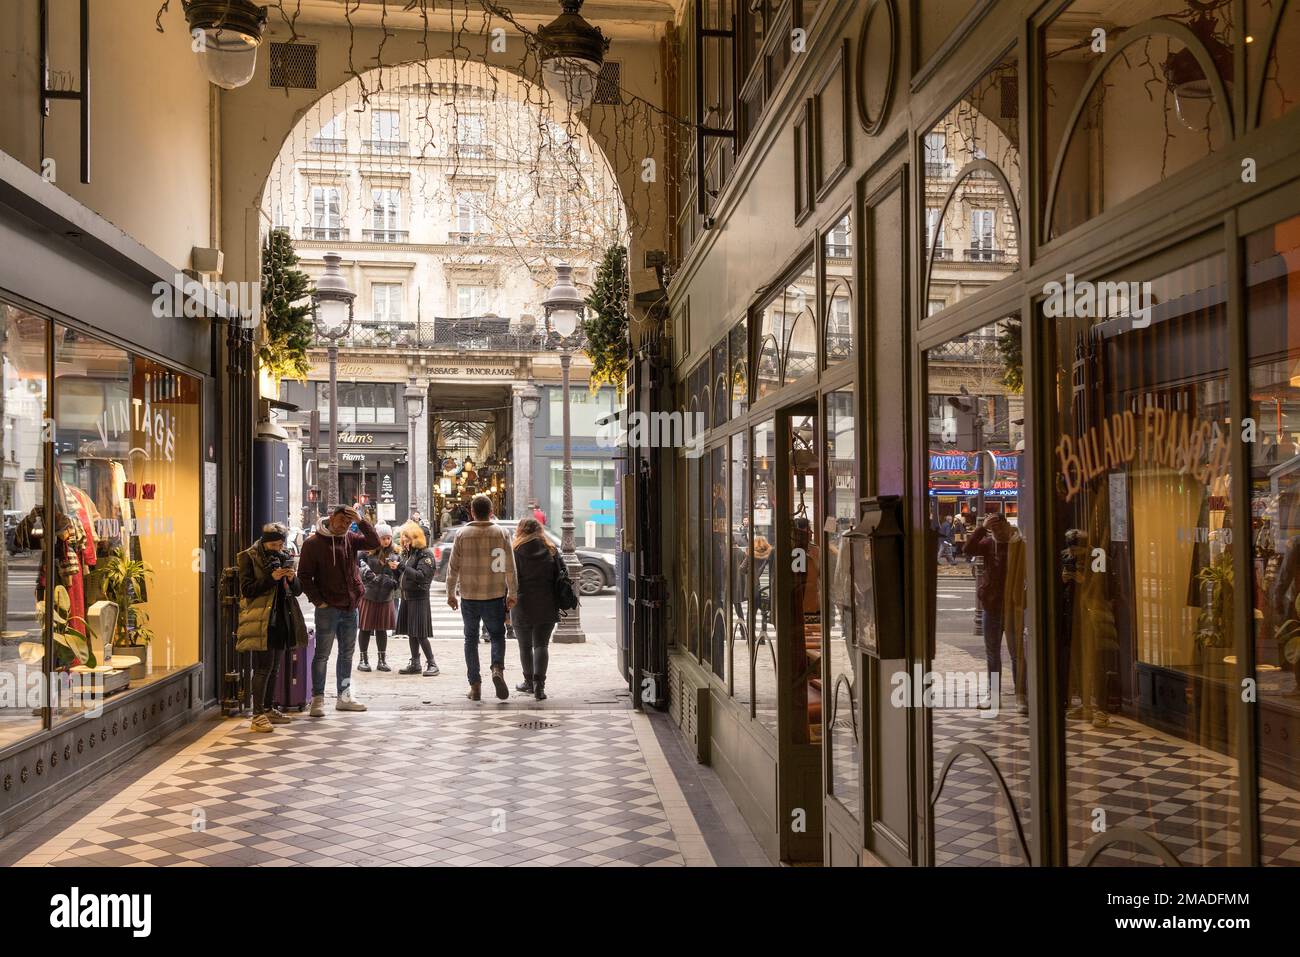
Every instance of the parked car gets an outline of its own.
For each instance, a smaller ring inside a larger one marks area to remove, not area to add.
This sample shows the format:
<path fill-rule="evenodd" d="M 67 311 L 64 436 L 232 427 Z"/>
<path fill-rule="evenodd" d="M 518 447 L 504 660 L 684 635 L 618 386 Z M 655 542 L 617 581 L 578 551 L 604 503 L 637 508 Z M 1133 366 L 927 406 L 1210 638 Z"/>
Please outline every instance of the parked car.
<path fill-rule="evenodd" d="M 580 576 L 576 584 L 581 595 L 589 596 L 598 594 L 604 589 L 614 585 L 616 574 L 611 553 L 577 546 L 575 550 L 582 567 Z M 433 543 L 432 547 L 436 563 L 435 581 L 445 582 L 455 537 L 466 525 L 446 528 L 439 539 Z M 498 520 L 494 523 L 506 528 L 513 538 L 518 520 Z M 544 528 L 545 534 L 558 549 L 561 543 L 561 537 L 550 528 Z"/>

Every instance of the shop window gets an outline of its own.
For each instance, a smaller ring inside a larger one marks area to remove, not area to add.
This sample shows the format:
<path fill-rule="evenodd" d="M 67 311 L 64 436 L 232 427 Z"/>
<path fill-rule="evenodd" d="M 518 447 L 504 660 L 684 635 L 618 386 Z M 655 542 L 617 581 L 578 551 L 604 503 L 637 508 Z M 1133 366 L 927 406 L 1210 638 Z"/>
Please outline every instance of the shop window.
<path fill-rule="evenodd" d="M 725 445 L 709 452 L 710 472 L 710 499 L 711 517 L 708 540 L 708 552 L 711 564 L 710 575 L 711 614 L 709 623 L 710 645 L 710 657 L 714 674 L 725 681 L 728 637 L 728 575 L 732 533 L 728 519 L 729 494 L 726 449 Z"/>
<path fill-rule="evenodd" d="M 928 351 L 925 356 L 930 424 L 927 470 L 929 598 L 934 617 L 933 655 L 918 687 L 916 676 L 894 676 L 895 706 L 931 708 L 930 749 L 936 794 L 930 807 L 936 865 L 1028 866 L 1027 846 L 1030 776 L 1027 653 L 1036 645 L 1026 613 L 1026 529 L 1019 527 L 1019 507 L 1028 490 L 1019 486 L 1019 450 L 999 449 L 992 435 L 991 396 L 1000 394 L 1009 405 L 1019 376 L 1013 353 L 995 348 L 1000 335 L 1019 324 L 1009 320 L 982 327 Z M 1005 793 L 990 770 L 991 764 L 1006 783 Z"/>
<path fill-rule="evenodd" d="M 826 558 L 824 535 L 821 518 L 824 477 L 819 459 L 818 415 L 796 415 L 790 420 L 787 438 L 792 473 L 786 478 L 792 510 L 789 518 L 790 540 L 791 590 L 783 596 L 791 623 L 792 703 L 793 739 L 800 744 L 819 744 L 822 739 L 824 690 L 822 674 L 823 626 L 822 601 L 822 568 Z"/>
<path fill-rule="evenodd" d="M 1246 244 L 1247 259 L 1250 415 L 1259 431 L 1250 446 L 1251 541 L 1255 604 L 1254 659 L 1258 698 L 1258 736 L 1260 848 L 1262 864 L 1299 866 L 1294 835 L 1300 830 L 1300 726 L 1296 704 L 1300 691 L 1300 218 L 1293 218 L 1248 237 Z"/>
<path fill-rule="evenodd" d="M 756 387 L 756 401 L 816 370 L 817 356 L 817 325 L 814 310 L 816 300 L 814 267 L 810 259 L 796 279 L 775 294 L 756 314 L 759 340 L 755 375 Z"/>
<path fill-rule="evenodd" d="M 823 643 L 826 739 L 830 771 L 828 791 L 855 817 L 860 815 L 859 782 L 859 761 L 861 738 L 858 721 L 858 704 L 862 690 L 857 653 L 852 644 L 851 609 L 852 604 L 849 553 L 844 536 L 856 523 L 858 503 L 854 400 L 852 389 L 831 392 L 826 398 L 826 515 L 825 530 L 827 607 L 829 616 Z"/>
<path fill-rule="evenodd" d="M 1054 630 L 1066 723 L 1065 741 L 1069 861 L 1102 864 L 1159 864 L 1171 856 L 1184 865 L 1222 865 L 1235 861 L 1240 850 L 1236 730 L 1242 701 L 1238 649 L 1245 639 L 1234 626 L 1233 539 L 1250 528 L 1231 514 L 1232 450 L 1240 427 L 1230 421 L 1229 340 L 1226 316 L 1227 272 L 1223 255 L 1217 255 L 1155 278 L 1139 289 L 1139 303 L 1110 300 L 1095 319 L 1041 319 L 1054 338 L 1055 404 L 1052 434 L 1053 539 L 1040 553 L 1056 556 Z M 1117 830 L 1139 830 L 1145 843 L 1118 841 L 1106 835 Z M 1141 276 L 1113 276 L 1106 279 L 1141 280 Z"/>
<path fill-rule="evenodd" d="M 1252 53 L 1267 43 L 1267 58 L 1258 92 L 1259 102 L 1259 121 L 1261 125 L 1278 119 L 1295 108 L 1300 98 L 1300 60 L 1294 53 L 1300 49 L 1300 4 L 1290 0 L 1279 11 L 1279 0 L 1249 0 L 1246 8 L 1251 41 L 1247 48 Z M 1267 40 L 1278 13 L 1281 13 L 1270 44 Z"/>
<path fill-rule="evenodd" d="M 728 422 L 730 410 L 730 393 L 728 349 L 728 338 L 724 337 L 715 346 L 712 352 L 712 422 L 714 427 L 718 427 Z"/>
<path fill-rule="evenodd" d="M 1097 6 L 1094 0 L 1078 0 L 1043 30 L 1047 50 L 1044 173 L 1048 239 L 1059 237 L 1224 147 L 1231 135 L 1227 90 L 1233 78 L 1231 4 L 1218 4 L 1199 12 L 1181 0 L 1166 0 L 1108 29 L 1105 53 L 1096 51 L 1091 35 Z M 1086 84 L 1099 63 L 1108 63 L 1092 87 Z"/>
<path fill-rule="evenodd" d="M 608 431 L 597 424 L 598 420 L 612 413 L 614 389 L 601 387 L 595 394 L 584 388 L 569 390 L 570 435 L 577 437 L 597 437 Z M 561 435 L 564 407 L 564 393 L 562 388 L 552 387 L 547 389 L 549 426 L 552 435 Z"/>
<path fill-rule="evenodd" d="M 46 362 L 47 321 L 0 302 L 0 343 L 3 349 L 3 376 L 0 382 L 0 417 L 3 427 L 0 446 L 4 458 L 0 491 L 3 507 L 5 546 L 0 552 L 0 679 L 9 691 L 0 700 L 0 750 L 42 730 L 44 696 L 28 697 L 29 689 L 48 687 L 46 673 L 67 670 L 73 658 L 67 644 L 56 643 L 54 661 L 45 661 L 42 616 L 38 611 L 38 584 L 44 577 L 44 445 L 40 430 L 49 413 Z"/>
<path fill-rule="evenodd" d="M 613 501 L 615 493 L 614 464 L 610 461 L 572 459 L 571 477 L 573 496 L 573 509 L 576 543 L 581 548 L 592 534 L 599 547 L 607 547 L 614 534 L 613 508 L 603 504 Z M 548 515 L 556 526 L 563 511 L 564 478 L 562 461 L 551 461 L 550 466 Z"/>
<path fill-rule="evenodd" d="M 748 323 L 743 320 L 732 328 L 729 337 L 729 347 L 731 370 L 730 378 L 731 412 L 732 419 L 743 415 L 748 406 L 749 379 L 748 374 Z"/>
<path fill-rule="evenodd" d="M 56 577 L 69 597 L 70 621 L 82 618 L 93 628 L 107 601 L 115 601 L 127 612 L 117 618 L 116 653 L 140 659 L 131 669 L 131 687 L 139 687 L 199 661 L 200 576 L 194 572 L 203 508 L 199 449 L 201 424 L 198 380 L 65 327 L 56 327 L 54 407 L 57 434 L 55 452 L 55 509 L 62 532 L 56 545 Z M 56 701 L 56 721 L 80 713 L 80 705 L 73 699 Z M 124 571 L 137 580 L 131 586 L 115 586 L 114 578 Z M 110 640 L 108 634 L 90 636 L 99 645 Z"/>
<path fill-rule="evenodd" d="M 846 213 L 826 234 L 823 241 L 825 286 L 824 348 L 826 365 L 830 367 L 851 358 L 854 353 L 853 298 L 853 239 L 850 215 Z"/>
<path fill-rule="evenodd" d="M 1009 54 L 976 83 L 935 125 L 924 140 L 924 194 L 927 290 L 952 289 L 954 294 L 946 300 L 930 294 L 927 301 L 955 302 L 960 298 L 1012 275 L 1019 267 L 1018 200 L 1020 189 L 1018 78 L 1015 56 Z"/>
<path fill-rule="evenodd" d="M 730 628 L 731 644 L 731 686 L 734 699 L 749 713 L 753 695 L 751 681 L 754 647 L 750 638 L 753 625 L 749 612 L 753 606 L 751 585 L 754 569 L 752 522 L 749 506 L 750 496 L 748 444 L 746 432 L 732 436 L 730 465 L 732 545 L 730 550 L 731 568 Z"/>
<path fill-rule="evenodd" d="M 687 574 L 685 584 L 687 591 L 687 633 L 686 650 L 692 655 L 698 657 L 700 653 L 700 629 L 704 598 L 701 587 L 702 568 L 700 559 L 699 536 L 701 505 L 700 486 L 701 460 L 698 455 L 687 456 L 686 479 L 686 496 L 687 504 L 686 527 L 680 531 L 687 548 Z"/>
<path fill-rule="evenodd" d="M 776 537 L 775 512 L 775 483 L 776 431 L 770 420 L 755 427 L 752 433 L 751 453 L 753 466 L 751 471 L 753 515 L 752 561 L 750 578 L 753 606 L 752 616 L 754 715 L 759 723 L 773 734 L 777 734 L 777 711 L 776 626 L 773 599 L 773 574 L 771 565 L 774 558 Z"/>
<path fill-rule="evenodd" d="M 701 610 L 699 655 L 702 662 L 707 665 L 712 659 L 716 606 L 713 590 L 712 532 L 713 516 L 712 486 L 714 474 L 712 467 L 711 454 L 706 452 L 702 457 L 697 483 L 692 490 L 699 498 L 699 522 L 692 526 L 694 547 L 699 554 L 701 576 L 698 583 Z"/>

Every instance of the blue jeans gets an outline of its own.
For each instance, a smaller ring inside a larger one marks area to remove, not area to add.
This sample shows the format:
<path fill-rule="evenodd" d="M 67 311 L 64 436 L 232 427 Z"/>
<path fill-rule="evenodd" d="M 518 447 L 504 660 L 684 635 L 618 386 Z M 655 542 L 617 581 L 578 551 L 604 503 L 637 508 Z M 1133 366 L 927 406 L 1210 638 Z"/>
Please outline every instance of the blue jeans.
<path fill-rule="evenodd" d="M 312 667 L 313 696 L 323 696 L 325 688 L 329 658 L 336 638 L 338 642 L 338 658 L 336 670 L 336 692 L 341 695 L 350 688 L 351 683 L 353 655 L 357 637 L 358 623 L 358 611 L 329 607 L 319 608 L 315 609 L 316 647 Z"/>
<path fill-rule="evenodd" d="M 479 648 L 480 623 L 489 635 L 491 665 L 504 667 L 505 644 L 505 598 L 483 600 L 460 599 L 460 603 L 464 627 L 464 645 L 468 680 L 471 685 L 481 683 Z"/>

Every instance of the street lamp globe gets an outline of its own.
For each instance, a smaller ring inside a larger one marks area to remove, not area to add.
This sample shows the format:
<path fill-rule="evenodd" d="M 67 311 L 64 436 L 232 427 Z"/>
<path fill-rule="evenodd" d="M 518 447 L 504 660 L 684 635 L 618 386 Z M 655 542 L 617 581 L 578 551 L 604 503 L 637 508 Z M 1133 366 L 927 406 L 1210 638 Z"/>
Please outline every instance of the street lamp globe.
<path fill-rule="evenodd" d="M 412 382 L 406 388 L 404 394 L 406 411 L 408 418 L 413 419 L 419 418 L 423 411 L 424 390 Z"/>
<path fill-rule="evenodd" d="M 565 105 L 571 113 L 584 112 L 593 102 L 600 71 L 609 42 L 598 28 L 594 27 L 579 14 L 584 0 L 560 0 L 564 12 L 557 19 L 538 29 L 536 36 L 539 47 L 544 84 L 554 101 Z"/>
<path fill-rule="evenodd" d="M 257 52 L 267 19 L 267 8 L 245 0 L 187 0 L 183 5 L 192 40 L 192 45 L 206 78 L 212 83 L 224 89 L 231 90 L 244 86 L 251 80 L 256 68 Z"/>
<path fill-rule="evenodd" d="M 350 289 L 340 268 L 341 258 L 338 253 L 328 253 L 323 256 L 325 267 L 324 272 L 316 282 L 312 297 L 316 325 L 319 333 L 328 339 L 336 340 L 345 336 L 350 328 L 356 294 Z"/>
<path fill-rule="evenodd" d="M 522 415 L 530 422 L 538 416 L 540 409 L 540 393 L 531 380 L 520 394 L 520 402 Z"/>
<path fill-rule="evenodd" d="M 557 279 L 555 283 L 548 292 L 543 304 L 548 325 L 563 339 L 569 339 L 575 332 L 585 310 L 585 302 L 572 280 L 572 265 L 561 263 L 556 266 Z"/>

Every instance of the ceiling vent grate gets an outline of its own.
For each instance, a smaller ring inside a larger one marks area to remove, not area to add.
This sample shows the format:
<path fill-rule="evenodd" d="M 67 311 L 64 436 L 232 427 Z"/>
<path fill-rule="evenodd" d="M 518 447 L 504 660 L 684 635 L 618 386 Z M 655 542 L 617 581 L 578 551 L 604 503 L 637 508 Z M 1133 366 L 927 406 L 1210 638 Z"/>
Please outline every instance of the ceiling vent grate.
<path fill-rule="evenodd" d="M 619 105 L 621 101 L 620 81 L 621 77 L 621 61 L 606 61 L 602 66 L 598 75 L 593 103 L 599 105 Z"/>
<path fill-rule="evenodd" d="M 317 47 L 311 44 L 280 42 L 271 42 L 270 47 L 270 86 L 274 88 L 315 90 L 317 86 Z"/>

